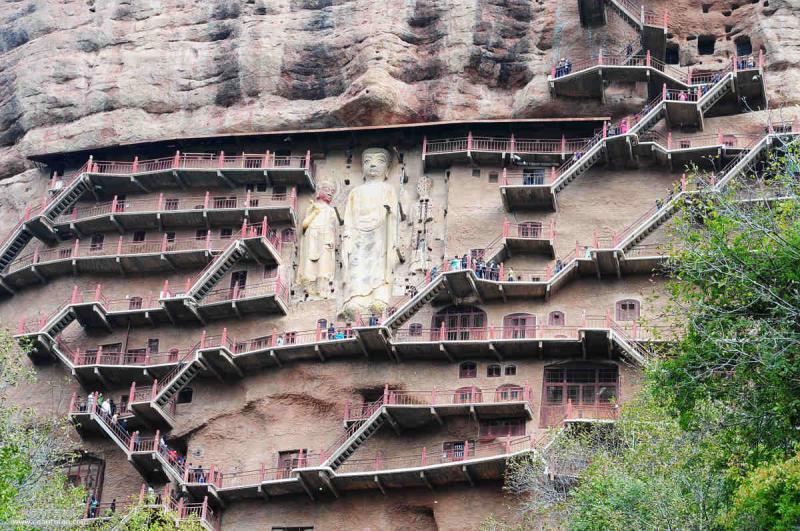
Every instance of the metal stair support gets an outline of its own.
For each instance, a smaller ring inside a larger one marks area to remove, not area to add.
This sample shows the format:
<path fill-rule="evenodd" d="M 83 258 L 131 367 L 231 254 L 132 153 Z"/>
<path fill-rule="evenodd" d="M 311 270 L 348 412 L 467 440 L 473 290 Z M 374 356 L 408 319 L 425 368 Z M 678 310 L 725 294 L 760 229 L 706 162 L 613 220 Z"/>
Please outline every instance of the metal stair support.
<path fill-rule="evenodd" d="M 8 266 L 12 263 L 33 237 L 33 233 L 28 230 L 22 223 L 13 232 L 5 242 L 0 250 L 0 271 L 5 271 Z"/>
<path fill-rule="evenodd" d="M 710 108 L 726 95 L 733 90 L 733 86 L 735 81 L 735 72 L 728 72 L 705 93 L 702 96 L 698 102 L 698 104 L 701 114 L 705 114 Z"/>
<path fill-rule="evenodd" d="M 597 136 L 595 142 L 577 161 L 571 164 L 568 168 L 564 169 L 555 181 L 551 185 L 555 193 L 562 190 L 566 185 L 593 166 L 597 162 L 602 159 L 602 154 L 605 147 L 604 141 Z"/>
<path fill-rule="evenodd" d="M 436 297 L 444 288 L 444 277 L 447 273 L 441 273 L 437 278 L 422 289 L 413 297 L 399 308 L 390 316 L 384 321 L 383 325 L 395 329 L 400 327 L 418 311 Z"/>
<path fill-rule="evenodd" d="M 168 375 L 165 379 L 165 384 L 160 386 L 153 402 L 160 407 L 165 407 L 175 395 L 193 379 L 203 368 L 203 367 L 195 351 L 194 359 L 190 362 L 176 368 L 174 375 Z"/>

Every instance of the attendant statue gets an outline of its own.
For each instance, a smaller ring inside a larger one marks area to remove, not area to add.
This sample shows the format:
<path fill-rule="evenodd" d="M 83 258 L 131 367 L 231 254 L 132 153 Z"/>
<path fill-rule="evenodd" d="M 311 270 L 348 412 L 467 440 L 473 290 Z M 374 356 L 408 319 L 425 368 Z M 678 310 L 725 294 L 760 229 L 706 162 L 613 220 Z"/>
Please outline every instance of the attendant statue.
<path fill-rule="evenodd" d="M 379 148 L 369 148 L 362 153 L 362 167 L 365 182 L 354 188 L 348 196 L 345 208 L 342 253 L 344 275 L 343 314 L 352 315 L 379 314 L 389 305 L 394 268 L 398 258 L 398 201 L 395 188 L 386 182 L 392 155 L 386 150 Z"/>
<path fill-rule="evenodd" d="M 336 260 L 335 256 L 337 233 L 338 219 L 335 209 L 330 205 L 335 189 L 333 185 L 327 182 L 319 184 L 317 198 L 310 203 L 302 223 L 302 235 L 297 276 L 297 281 L 309 295 L 327 297 L 330 293 L 330 287 L 335 274 Z"/>

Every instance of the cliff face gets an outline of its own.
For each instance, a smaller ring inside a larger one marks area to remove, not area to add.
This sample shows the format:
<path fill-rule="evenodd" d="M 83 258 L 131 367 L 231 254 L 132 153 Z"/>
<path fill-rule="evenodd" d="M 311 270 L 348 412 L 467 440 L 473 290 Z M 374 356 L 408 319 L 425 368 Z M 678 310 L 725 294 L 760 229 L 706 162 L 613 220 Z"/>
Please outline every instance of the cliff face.
<path fill-rule="evenodd" d="M 613 113 L 614 109 L 549 98 L 546 76 L 555 57 L 585 58 L 602 45 L 615 50 L 636 36 L 617 16 L 609 14 L 608 25 L 588 30 L 579 25 L 577 1 L 513 0 L 408 0 L 404 3 L 357 0 L 14 0 L 0 4 L 0 178 L 8 178 L 25 170 L 24 155 L 180 136 L 316 127 L 462 119 Z M 754 51 L 764 47 L 767 54 L 767 83 L 772 106 L 797 101 L 787 88 L 800 83 L 797 67 L 800 50 L 800 0 L 675 0 L 668 2 L 647 2 L 648 7 L 670 11 L 670 41 L 679 44 L 682 65 L 730 61 L 736 38 L 748 37 Z M 713 54 L 698 55 L 698 37 L 716 39 Z"/>

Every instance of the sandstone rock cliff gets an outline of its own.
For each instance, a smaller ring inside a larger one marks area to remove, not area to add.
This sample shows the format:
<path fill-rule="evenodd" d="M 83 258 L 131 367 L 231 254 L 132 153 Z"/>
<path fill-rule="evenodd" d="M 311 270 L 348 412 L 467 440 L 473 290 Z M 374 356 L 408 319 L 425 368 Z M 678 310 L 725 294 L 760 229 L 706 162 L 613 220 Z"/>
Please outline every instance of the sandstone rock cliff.
<path fill-rule="evenodd" d="M 588 30 L 579 24 L 577 0 L 410 0 L 406 2 L 351 0 L 10 0 L 0 4 L 0 178 L 11 178 L 27 169 L 26 155 L 172 137 L 301 128 L 465 119 L 615 113 L 613 97 L 605 106 L 550 99 L 546 77 L 553 59 L 564 56 L 579 60 L 603 45 L 613 50 L 636 36 L 624 22 L 609 15 L 609 25 Z M 679 44 L 682 65 L 730 61 L 736 38 L 748 37 L 754 51 L 763 48 L 767 55 L 767 84 L 772 107 L 795 102 L 800 78 L 800 0 L 652 0 L 647 6 L 670 11 L 670 41 Z M 715 38 L 713 55 L 698 55 L 698 36 Z M 30 180 L 24 173 L 14 180 Z"/>

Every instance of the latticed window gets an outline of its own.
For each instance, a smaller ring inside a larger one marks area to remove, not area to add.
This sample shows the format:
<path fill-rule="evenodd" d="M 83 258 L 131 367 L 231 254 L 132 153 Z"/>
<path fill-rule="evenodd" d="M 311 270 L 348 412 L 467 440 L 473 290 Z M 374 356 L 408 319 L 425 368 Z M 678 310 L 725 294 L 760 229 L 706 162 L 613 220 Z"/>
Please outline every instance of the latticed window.
<path fill-rule="evenodd" d="M 491 364 L 487 366 L 487 377 L 497 377 L 501 376 L 502 370 L 500 365 L 496 364 Z"/>
<path fill-rule="evenodd" d="M 137 310 L 142 308 L 143 304 L 143 302 L 142 297 L 134 296 L 129 299 L 129 309 L 132 310 Z"/>
<path fill-rule="evenodd" d="M 536 317 L 526 313 L 516 313 L 505 316 L 503 320 L 503 337 L 506 339 L 514 339 L 531 338 L 535 337 Z"/>
<path fill-rule="evenodd" d="M 541 237 L 542 233 L 542 226 L 541 222 L 535 221 L 526 221 L 518 225 L 518 236 L 521 238 L 537 238 Z"/>
<path fill-rule="evenodd" d="M 639 301 L 632 299 L 627 299 L 616 302 L 616 319 L 619 321 L 630 321 L 637 320 L 640 315 L 640 306 Z"/>
<path fill-rule="evenodd" d="M 412 336 L 417 337 L 422 335 L 423 328 L 421 323 L 412 323 L 409 327 L 409 335 Z"/>
<path fill-rule="evenodd" d="M 505 376 L 515 376 L 517 372 L 517 369 L 515 365 L 511 364 L 505 367 Z"/>
<path fill-rule="evenodd" d="M 281 235 L 281 239 L 283 243 L 291 243 L 295 241 L 295 233 L 294 229 L 290 228 L 282 229 Z"/>
<path fill-rule="evenodd" d="M 545 369 L 545 378 L 543 402 L 547 405 L 556 405 L 565 404 L 569 401 L 576 405 L 607 404 L 615 400 L 618 395 L 618 367 L 614 365 L 582 364 L 557 367 L 549 367 Z"/>
<path fill-rule="evenodd" d="M 482 394 L 480 389 L 476 387 L 472 386 L 470 387 L 464 387 L 457 389 L 454 394 L 453 403 L 476 403 L 482 401 Z"/>
<path fill-rule="evenodd" d="M 497 388 L 496 397 L 498 401 L 516 401 L 523 400 L 524 395 L 523 388 L 517 385 L 511 384 L 504 384 Z"/>
<path fill-rule="evenodd" d="M 512 418 L 510 419 L 491 419 L 481 420 L 479 426 L 479 436 L 482 438 L 493 438 L 500 437 L 521 436 L 525 435 L 525 418 Z"/>
<path fill-rule="evenodd" d="M 486 315 L 484 311 L 479 308 L 471 306 L 450 306 L 440 311 L 433 317 L 432 326 L 433 340 L 445 340 L 452 341 L 459 340 L 482 339 L 485 337 Z M 437 337 L 440 333 L 442 324 L 444 324 L 445 334 L 442 338 Z"/>

